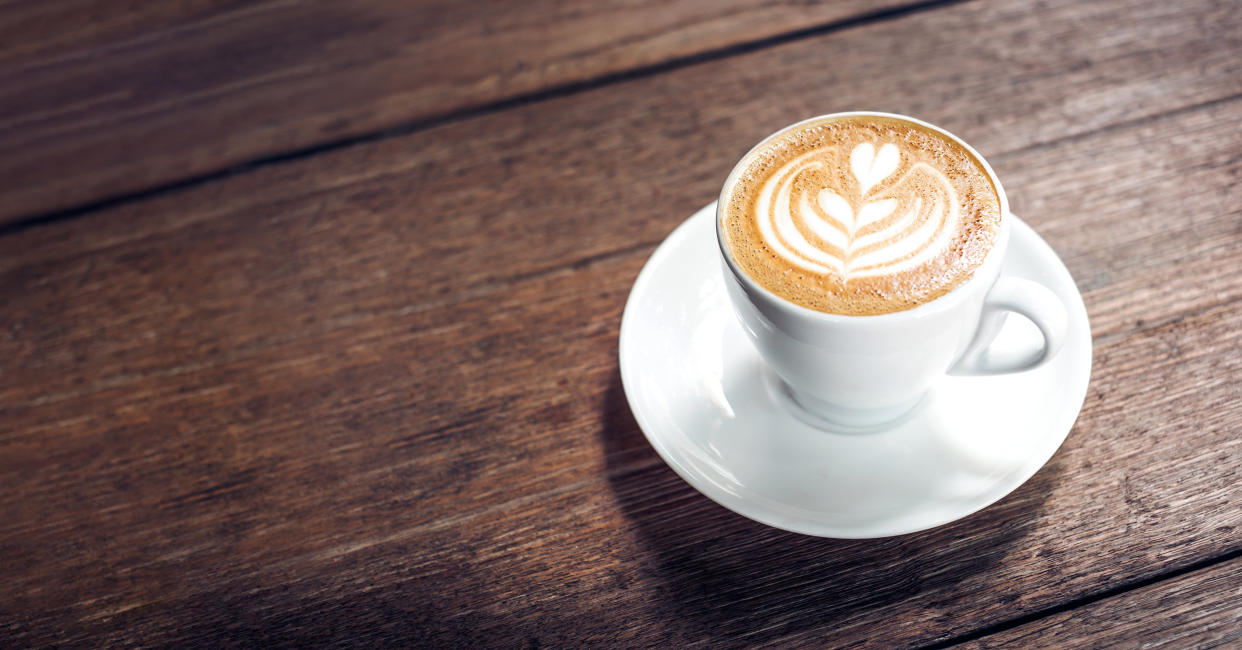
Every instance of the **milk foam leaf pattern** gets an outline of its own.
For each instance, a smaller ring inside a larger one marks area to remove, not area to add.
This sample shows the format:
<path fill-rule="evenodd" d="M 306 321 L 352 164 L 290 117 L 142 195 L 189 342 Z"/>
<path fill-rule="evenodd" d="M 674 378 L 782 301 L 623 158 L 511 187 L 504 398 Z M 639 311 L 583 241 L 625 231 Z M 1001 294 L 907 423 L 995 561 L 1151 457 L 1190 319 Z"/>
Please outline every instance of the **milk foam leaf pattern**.
<path fill-rule="evenodd" d="M 924 162 L 909 163 L 896 145 L 865 142 L 855 145 L 848 157 L 848 169 L 841 169 L 843 158 L 833 149 L 816 150 L 794 158 L 770 177 L 760 193 L 756 216 L 762 238 L 778 255 L 795 265 L 812 272 L 835 275 L 842 280 L 898 273 L 928 262 L 949 245 L 960 217 L 961 205 L 947 176 Z"/>

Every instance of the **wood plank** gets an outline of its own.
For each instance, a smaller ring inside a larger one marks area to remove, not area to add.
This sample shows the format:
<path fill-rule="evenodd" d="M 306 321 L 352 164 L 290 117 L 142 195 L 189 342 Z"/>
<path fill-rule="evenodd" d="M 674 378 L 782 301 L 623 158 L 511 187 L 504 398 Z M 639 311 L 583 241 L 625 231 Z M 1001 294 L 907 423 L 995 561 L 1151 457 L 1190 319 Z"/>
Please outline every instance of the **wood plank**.
<path fill-rule="evenodd" d="M 1239 293 L 1236 183 L 1242 162 L 1209 164 L 1237 144 L 1202 131 L 1242 117 L 1242 100 L 1077 140 L 1085 150 L 1140 141 L 1150 162 L 1190 150 L 1182 164 L 1212 173 L 1185 184 L 1220 198 L 1235 226 L 1219 246 L 1179 269 L 1210 287 L 1178 302 L 1179 318 L 1158 301 L 1145 307 L 1162 318 L 1122 325 L 1127 312 L 1093 311 L 1097 326 L 1125 330 L 1099 345 L 1088 406 L 1063 451 L 1030 483 L 1000 504 L 966 520 L 928 533 L 872 542 L 833 542 L 784 533 L 742 520 L 695 493 L 657 459 L 629 416 L 616 374 L 615 345 L 621 306 L 646 250 L 565 267 L 439 303 L 399 306 L 383 301 L 394 288 L 360 257 L 356 277 L 317 277 L 328 251 L 272 250 L 272 240 L 196 231 L 182 239 L 153 238 L 91 254 L 35 292 L 13 291 L 25 331 L 62 330 L 34 348 L 63 375 L 87 379 L 58 392 L 25 380 L 27 365 L 5 385 L 2 480 L 6 521 L 0 532 L 1 601 L 16 603 L 8 635 L 19 642 L 121 643 L 138 629 L 148 641 L 233 638 L 271 640 L 429 638 L 439 642 L 649 643 L 913 643 L 960 635 L 973 625 L 1000 621 L 1239 548 L 1239 443 L 1241 355 L 1221 352 L 1242 346 L 1242 299 L 1212 306 L 1219 289 Z M 1158 286 L 1185 255 L 1184 240 L 1160 249 L 1108 246 L 1127 273 L 1088 292 L 1088 302 L 1117 282 Z M 1114 220 L 1113 233 L 1141 232 L 1188 197 L 1165 191 L 1162 167 L 1137 165 L 1152 175 L 1134 180 L 1156 220 Z M 1015 173 L 1032 173 L 1060 152 L 1067 182 L 1093 162 L 1067 146 L 1012 156 Z M 272 218 L 278 232 L 323 230 L 321 222 Z M 1105 186 L 1121 209 L 1131 185 Z M 30 342 L 8 330 L 5 354 Z M 178 266 L 186 279 L 151 273 Z M 343 306 L 339 314 L 321 316 L 321 304 Z M 1112 170 L 1136 164 L 1122 155 Z"/>
<path fill-rule="evenodd" d="M 166 231 L 150 230 L 143 236 L 109 243 L 97 228 L 69 223 L 0 240 L 0 258 L 26 264 L 0 270 L 0 294 L 30 298 L 10 301 L 11 341 L 17 345 L 10 357 L 21 379 L 0 390 L 0 402 L 14 410 L 36 395 L 40 405 L 73 398 L 85 392 L 142 381 L 148 372 L 168 370 L 169 359 L 208 361 L 215 350 L 245 356 L 319 332 L 334 332 L 376 315 L 395 313 L 413 318 L 465 299 L 493 295 L 522 277 L 556 271 L 522 270 L 519 260 L 497 254 L 497 246 L 469 246 L 469 240 L 438 242 L 442 247 L 461 249 L 466 262 L 482 265 L 489 256 L 523 275 L 459 287 L 436 287 L 443 270 L 428 268 L 429 254 L 418 247 L 419 230 L 405 236 L 387 224 L 401 215 L 373 211 L 353 194 L 338 198 L 311 197 L 280 209 L 261 203 L 235 213 L 215 214 L 212 200 L 203 200 L 206 221 L 193 220 Z M 1027 219 L 1060 251 L 1086 294 L 1096 337 L 1109 339 L 1152 322 L 1159 323 L 1201 306 L 1240 297 L 1235 277 L 1213 270 L 1242 267 L 1242 249 L 1234 245 L 1239 222 L 1237 184 L 1242 135 L 1219 132 L 1219 125 L 1237 118 L 1237 101 L 1063 144 L 1004 157 L 997 165 L 1032 202 L 1015 201 Z M 123 211 L 114 223 L 136 233 L 154 211 Z M 165 274 L 190 255 L 204 266 L 184 275 Z M 1139 273 L 1156 262 L 1196 272 Z M 1104 145 L 1118 154 L 1103 166 L 1090 155 Z M 518 244 L 538 248 L 544 232 L 532 229 Z M 139 314 L 152 328 L 135 339 L 133 325 Z M 652 247 L 642 243 L 617 255 L 644 256 Z M 78 368 L 90 367 L 93 383 L 83 387 Z M 147 337 L 169 347 L 152 354 Z M 192 297 L 200 308 L 187 311 L 181 297 Z M 100 312 L 100 305 L 125 305 L 124 310 Z M 1136 218 L 1135 203 L 1142 203 L 1147 218 Z M 82 242 L 99 250 L 73 251 Z M 1157 217 L 1181 212 L 1177 221 Z M 1071 183 L 1081 191 L 1064 192 Z"/>
<path fill-rule="evenodd" d="M 403 297 L 411 301 L 425 300 L 658 240 L 685 215 L 713 198 L 733 161 L 767 132 L 817 112 L 872 106 L 918 115 L 959 133 L 990 157 L 1172 110 L 1242 94 L 1242 17 L 1209 1 L 1182 11 L 1166 3 L 1151 2 L 1126 8 L 1126 21 L 1094 4 L 1064 3 L 1034 11 L 1002 5 L 956 7 L 776 48 L 422 132 L 265 169 L 136 207 L 90 231 L 51 228 L 0 258 L 0 265 L 18 265 L 65 249 L 75 255 L 211 219 L 251 219 L 271 211 L 330 218 L 344 210 L 371 225 L 353 229 L 359 247 L 414 249 L 421 283 Z M 1019 185 L 1010 192 L 1016 210 L 1030 212 Z M 984 31 L 994 34 L 995 41 L 952 37 Z M 1052 98 L 1035 105 L 1011 101 L 1014 96 Z M 838 68 L 821 66 L 824 57 L 844 56 Z M 897 57 L 890 53 L 891 42 L 910 43 Z M 480 251 L 505 265 L 478 264 Z M 555 192 L 541 191 L 530 183 L 555 182 Z M 905 91 L 920 83 L 928 92 L 916 95 Z M 762 70 L 780 70 L 760 82 Z M 186 212 L 183 201 L 200 207 Z M 543 254 L 530 255 L 532 242 Z"/>
<path fill-rule="evenodd" d="M 1216 648 L 1242 645 L 1242 560 L 1235 559 L 1224 563 L 1045 618 L 956 647 L 967 648 L 1097 647 L 1190 648 Z"/>
<path fill-rule="evenodd" d="M 369 134 L 514 97 L 899 7 L 901 0 L 794 3 L 742 0 L 713 3 L 645 0 L 578 5 L 551 0 L 529 3 L 429 1 L 416 4 L 390 1 L 318 2 L 206 0 L 172 3 L 119 3 L 96 0 L 68 0 L 61 2 L 8 3 L 0 11 L 0 196 L 0 223 L 136 191 L 208 173 L 249 160 Z"/>
<path fill-rule="evenodd" d="M 742 102 L 754 93 L 751 84 L 736 84 L 722 101 L 745 111 L 717 129 L 652 130 L 650 118 L 625 118 L 629 115 L 668 115 L 693 87 L 720 93 L 716 69 L 678 71 L 680 94 L 651 91 L 662 79 L 644 80 L 644 92 L 613 88 L 490 117 L 477 124 L 457 125 L 273 168 L 93 217 L 91 229 L 64 223 L 0 241 L 0 272 L 8 272 L 17 294 L 66 274 L 81 274 L 84 291 L 127 292 L 143 287 L 157 289 L 162 299 L 142 307 L 175 319 L 179 288 L 151 273 L 177 260 L 188 241 L 210 241 L 225 251 L 237 241 L 254 242 L 209 269 L 220 328 L 188 328 L 208 337 L 183 342 L 184 350 L 265 344 L 257 332 L 237 340 L 222 334 L 238 327 L 229 305 L 236 300 L 274 322 L 319 296 L 337 296 L 318 304 L 312 317 L 323 324 L 356 317 L 358 310 L 414 309 L 504 285 L 516 278 L 627 251 L 645 250 L 694 209 L 711 198 L 732 161 L 747 146 L 729 126 L 746 133 L 772 109 L 769 101 Z M 1098 112 L 1061 118 L 1061 133 L 1049 133 L 1049 116 L 1009 103 L 997 119 L 1027 121 L 1008 130 L 977 129 L 1010 189 L 1013 203 L 1067 257 L 1071 270 L 1091 288 L 1127 271 L 1115 260 L 1101 257 L 1092 239 L 1079 237 L 1084 204 L 1097 237 L 1140 237 L 1145 251 L 1163 245 L 1164 238 L 1192 236 L 1187 229 L 1116 227 L 1133 216 L 1135 196 L 1101 191 L 1108 186 L 1135 192 L 1139 182 L 1155 182 L 1184 202 L 1209 201 L 1228 196 L 1221 187 L 1200 194 L 1177 175 L 1184 168 L 1222 163 L 1237 154 L 1236 131 L 1218 132 L 1213 113 L 1205 113 L 1156 159 L 1143 152 L 1163 122 L 1108 144 L 1123 167 L 1092 166 L 1099 152 L 1079 143 L 1063 152 L 1047 146 L 1027 171 L 1011 168 L 1005 155 L 1057 137 L 1074 137 Z M 1129 97 L 1134 75 L 1152 74 L 1168 89 L 1175 73 L 1149 72 L 1151 49 L 1175 51 L 1179 28 L 1199 33 L 1199 11 L 1133 11 L 1148 31 L 1125 39 L 1130 51 L 1115 45 L 1119 38 L 1066 38 L 1065 28 L 1107 36 L 1106 26 L 1084 22 L 1081 5 L 1069 4 L 1027 19 L 1053 29 L 1029 50 L 1044 53 L 1063 40 L 1085 48 L 1071 56 L 1101 61 L 1079 77 L 1093 85 L 1120 78 L 1116 93 Z M 954 8 L 966 18 L 928 14 L 866 29 L 855 39 L 839 44 L 847 51 L 953 26 L 973 32 L 990 21 L 1030 31 L 1003 6 Z M 128 323 L 112 331 L 76 331 L 72 345 L 97 351 L 89 359 L 104 378 L 121 358 L 122 376 L 164 360 L 137 354 L 143 347 L 125 345 Z M 146 250 L 155 244 L 164 248 L 133 277 L 104 288 L 90 279 L 104 276 L 98 251 Z M 1179 78 L 1185 85 L 1143 106 L 1148 111 L 1175 109 L 1187 100 L 1221 92 L 1218 75 L 1205 71 Z M 74 374 L 37 356 L 43 342 L 27 348 L 29 380 L 54 394 L 69 389 Z M 942 91 L 947 111 L 991 100 L 958 93 L 947 80 L 965 54 L 945 57 L 935 48 L 910 54 L 917 59 L 946 61 Z M 1167 288 L 1125 286 L 1103 298 L 1110 309 L 1134 309 L 1149 299 L 1179 295 Z M 1047 95 L 1063 84 L 1063 79 L 1016 72 L 997 83 L 1025 96 Z M 822 45 L 805 43 L 794 52 L 756 52 L 754 66 L 762 69 L 807 59 Z M 1215 218 L 1210 235 L 1231 229 L 1231 213 L 1216 203 L 1186 219 Z M 282 267 L 259 275 L 253 270 L 272 251 L 285 251 Z M 90 304 L 56 304 L 64 319 L 89 318 Z M 584 127 L 611 113 L 614 134 Z M 789 79 L 809 70 L 773 75 L 780 95 Z M 1196 60 L 1222 60 L 1214 49 L 1186 54 Z M 536 196 L 531 188 L 556 181 L 553 196 Z M 1241 17 L 1230 11 L 1219 25 L 1228 32 Z M 1062 190 L 1066 181 L 1084 183 L 1085 195 Z M 1000 75 L 1010 67 L 996 63 L 978 76 Z M 1179 71 L 1190 63 L 1169 55 L 1169 63 Z M 1205 235 L 1191 246 L 1211 246 L 1217 239 Z M 1144 291 L 1144 301 L 1126 300 L 1136 288 Z M 712 105 L 710 96 L 690 96 L 696 104 Z M 1056 172 L 1073 162 L 1077 177 Z M 374 287 L 363 304 L 356 293 Z M 97 337 L 119 344 L 98 348 Z M 482 131 L 490 137 L 471 140 L 469 134 Z M 1109 246 L 1137 245 L 1132 238 Z M 1031 186 L 1038 200 L 1026 201 Z"/>
<path fill-rule="evenodd" d="M 622 300 L 641 259 L 626 256 L 548 275 L 415 318 L 392 313 L 251 357 L 206 362 L 202 367 L 45 406 L 66 419 L 6 439 L 3 471 L 8 519 L 0 537 L 5 601 L 17 603 L 16 640 L 117 644 L 138 628 L 149 642 L 253 633 L 255 640 L 313 636 L 431 634 L 434 641 L 500 641 L 512 633 L 527 632 L 543 644 L 599 641 L 617 635 L 626 642 L 701 641 L 719 633 L 738 641 L 907 643 L 963 633 L 970 622 L 999 620 L 1238 546 L 1238 455 L 1239 388 L 1225 379 L 1242 370 L 1242 357 L 1218 351 L 1241 343 L 1239 302 L 1102 345 L 1088 409 L 1067 445 L 1048 468 L 1009 499 L 965 521 L 924 534 L 871 542 L 834 542 L 787 534 L 745 521 L 698 495 L 655 458 L 628 414 L 614 368 L 616 325 Z"/>
<path fill-rule="evenodd" d="M 653 242 L 710 195 L 727 148 L 692 128 L 643 135 L 686 96 L 605 89 L 476 121 L 491 140 L 471 143 L 456 126 L 282 166 L 90 217 L 0 237 L 0 294 L 8 299 L 0 352 L 11 361 L 0 379 L 0 502 L 8 516 L 0 525 L 1 601 L 0 634 L 17 644 L 218 641 L 419 640 L 569 645 L 595 641 L 636 644 L 901 643 L 943 639 L 1098 591 L 1115 580 L 1140 579 L 1238 548 L 1238 425 L 1239 317 L 1239 138 L 1240 101 L 1220 101 L 1231 88 L 1206 67 L 1193 76 L 1153 71 L 1171 92 L 1139 114 L 1166 117 L 1132 124 L 1072 111 L 1051 128 L 1040 111 L 997 112 L 1015 128 L 979 127 L 1022 213 L 1063 252 L 1085 288 L 1099 342 L 1089 405 L 1064 450 L 1033 481 L 1000 504 L 952 527 L 879 542 L 831 542 L 782 533 L 740 519 L 699 496 L 656 459 L 628 414 L 616 375 L 615 344 L 622 300 Z M 1067 53 L 1092 61 L 1083 75 L 1128 98 L 1154 47 L 1174 51 L 1180 24 L 1151 5 L 1137 37 L 1085 40 Z M 1014 13 L 1007 5 L 954 7 L 950 22 L 938 12 L 860 29 L 869 39 L 953 24 L 967 30 Z M 1065 5 L 1026 17 L 1031 51 L 1051 49 L 1082 15 Z M 593 109 L 595 117 L 638 115 L 591 133 L 589 156 L 549 135 Z M 440 168 L 419 152 L 451 147 L 472 157 L 496 148 L 512 158 Z M 720 71 L 712 64 L 670 74 L 689 94 Z M 1032 96 L 1065 80 L 1013 73 L 1014 88 Z M 564 190 L 554 202 L 519 191 L 551 180 Z M 736 124 L 765 115 L 762 103 L 739 101 Z M 458 199 L 479 218 L 438 219 Z M 777 69 L 789 52 L 742 56 Z M 743 84 L 690 97 L 745 97 Z M 1194 53 L 1204 61 L 1225 61 L 1210 49 Z"/>

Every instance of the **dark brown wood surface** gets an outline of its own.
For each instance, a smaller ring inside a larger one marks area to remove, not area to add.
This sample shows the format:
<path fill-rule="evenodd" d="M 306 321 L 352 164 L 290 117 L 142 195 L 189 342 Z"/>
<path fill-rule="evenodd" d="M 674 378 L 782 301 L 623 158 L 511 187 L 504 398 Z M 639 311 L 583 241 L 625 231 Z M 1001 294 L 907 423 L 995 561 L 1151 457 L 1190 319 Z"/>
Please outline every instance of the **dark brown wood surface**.
<path fill-rule="evenodd" d="M 973 642 L 963 644 L 963 648 L 1099 647 L 1106 648 L 1135 646 L 1140 639 L 1142 648 L 1189 648 L 1234 647 L 1242 645 L 1242 558 L 1233 560 L 1129 591 L 1106 600 L 1071 609 Z"/>
<path fill-rule="evenodd" d="M 452 119 L 501 102 L 753 44 L 794 31 L 820 30 L 929 3 L 910 0 L 849 0 L 820 4 L 740 0 L 706 3 L 687 0 L 644 0 L 585 4 L 556 0 L 516 3 L 439 0 L 417 3 L 377 0 L 294 2 L 288 0 L 119 3 L 96 0 L 11 3 L 0 17 L 0 197 L 0 224 L 34 214 L 64 211 L 180 181 L 222 173 L 232 166 L 323 146 Z"/>
<path fill-rule="evenodd" d="M 1176 646 L 1236 642 L 1242 521 L 1242 278 L 1242 18 L 1228 2 L 1063 2 L 938 5 L 810 33 L 288 159 L 17 229 L 0 236 L 0 359 L 0 640 L 4 646 L 411 644 L 444 646 L 687 645 L 703 646 L 1138 645 L 1150 638 Z M 914 114 L 960 133 L 993 161 L 1017 211 L 1059 251 L 1084 293 L 1096 343 L 1088 400 L 1065 446 L 1034 479 L 994 506 L 941 529 L 885 540 L 833 541 L 785 533 L 740 518 L 699 495 L 662 463 L 637 429 L 620 387 L 615 350 L 621 309 L 635 275 L 660 239 L 713 195 L 734 160 L 766 132 L 811 114 L 866 106 Z M 27 27 L 17 52 L 56 52 L 57 33 L 106 40 L 129 28 L 48 11 L 46 45 Z M 278 152 L 332 110 L 263 114 Z M 155 34 L 175 34 L 184 15 L 143 8 L 130 21 Z M 486 30 L 489 13 L 481 8 L 456 29 Z M 639 6 L 622 31 L 658 22 Z M 161 154 L 146 152 L 133 165 L 157 165 Z M 357 110 L 384 105 L 381 95 L 368 95 Z M 73 202 L 108 198 L 87 188 Z M 395 93 L 424 92 L 407 78 Z M 222 134 L 193 126 L 186 137 Z"/>

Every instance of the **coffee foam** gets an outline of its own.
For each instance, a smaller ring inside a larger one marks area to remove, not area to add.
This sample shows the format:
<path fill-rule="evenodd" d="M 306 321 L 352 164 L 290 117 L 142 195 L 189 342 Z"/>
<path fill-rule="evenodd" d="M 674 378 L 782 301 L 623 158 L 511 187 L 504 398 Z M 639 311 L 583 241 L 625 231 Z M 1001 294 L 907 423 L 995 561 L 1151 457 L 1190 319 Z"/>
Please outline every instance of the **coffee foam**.
<path fill-rule="evenodd" d="M 727 190 L 722 224 L 728 249 L 743 271 L 765 288 L 793 302 L 823 312 L 856 315 L 879 314 L 904 310 L 937 298 L 967 280 L 984 260 L 999 232 L 1001 211 L 996 189 L 982 165 L 961 145 L 933 130 L 887 117 L 842 117 L 799 125 L 768 140 L 750 154 Z"/>

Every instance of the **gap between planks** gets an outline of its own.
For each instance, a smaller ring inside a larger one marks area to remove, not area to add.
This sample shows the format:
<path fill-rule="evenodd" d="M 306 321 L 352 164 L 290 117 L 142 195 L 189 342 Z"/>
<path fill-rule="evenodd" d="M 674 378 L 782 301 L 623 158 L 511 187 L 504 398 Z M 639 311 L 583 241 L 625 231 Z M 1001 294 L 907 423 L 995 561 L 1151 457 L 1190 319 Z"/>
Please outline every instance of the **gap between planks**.
<path fill-rule="evenodd" d="M 1128 592 L 1185 576 L 1197 572 L 1206 570 L 1242 557 L 1242 549 L 1236 549 L 1221 555 L 1202 560 L 1159 574 L 1125 582 L 1118 585 L 1093 594 L 1088 594 L 1051 607 L 987 626 L 983 628 L 928 645 L 920 646 L 920 650 L 939 650 L 978 640 L 1053 616 L 1122 595 Z"/>

